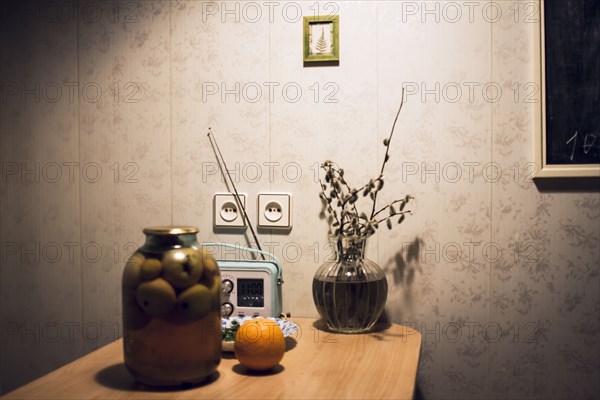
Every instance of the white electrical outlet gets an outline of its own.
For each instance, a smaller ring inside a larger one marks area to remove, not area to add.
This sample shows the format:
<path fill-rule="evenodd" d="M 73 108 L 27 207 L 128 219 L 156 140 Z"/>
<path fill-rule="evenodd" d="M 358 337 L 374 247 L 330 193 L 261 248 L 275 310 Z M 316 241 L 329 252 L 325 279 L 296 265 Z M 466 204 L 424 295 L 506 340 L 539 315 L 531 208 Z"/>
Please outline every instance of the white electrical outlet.
<path fill-rule="evenodd" d="M 216 228 L 246 228 L 246 223 L 243 216 L 243 212 L 234 194 L 232 193 L 215 193 L 213 201 L 213 226 Z M 246 208 L 246 194 L 238 194 L 243 207 Z"/>
<path fill-rule="evenodd" d="M 258 228 L 269 229 L 291 229 L 292 225 L 292 197 L 290 194 L 276 193 L 260 193 L 258 197 L 257 205 L 258 209 Z"/>

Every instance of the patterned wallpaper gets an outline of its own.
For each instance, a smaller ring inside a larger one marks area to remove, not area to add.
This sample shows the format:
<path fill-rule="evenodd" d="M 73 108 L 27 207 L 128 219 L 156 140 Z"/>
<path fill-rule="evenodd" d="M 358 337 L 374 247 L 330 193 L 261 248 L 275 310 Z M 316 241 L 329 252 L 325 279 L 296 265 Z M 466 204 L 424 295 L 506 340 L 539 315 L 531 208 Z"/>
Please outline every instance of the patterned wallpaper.
<path fill-rule="evenodd" d="M 142 227 L 159 224 L 191 224 L 200 227 L 199 240 L 245 243 L 248 235 L 212 232 L 212 194 L 225 191 L 206 133 L 208 125 L 215 132 L 240 192 L 248 193 L 248 210 L 255 210 L 258 192 L 291 192 L 294 197 L 294 226 L 289 234 L 258 233 L 262 245 L 284 261 L 284 310 L 296 316 L 317 317 L 309 295 L 313 274 L 330 253 L 326 245 L 327 225 L 319 218 L 318 163 L 330 158 L 345 168 L 349 179 L 358 185 L 377 173 L 403 85 L 406 91 L 404 107 L 392 145 L 381 202 L 413 194 L 412 216 L 391 231 L 383 229 L 369 241 L 368 255 L 385 269 L 391 287 L 385 314 L 391 321 L 415 327 L 424 335 L 417 389 L 424 399 L 505 398 L 598 398 L 600 363 L 600 196 L 597 188 L 549 190 L 533 181 L 532 138 L 540 98 L 534 37 L 539 17 L 537 2 L 515 0 L 466 2 L 436 1 L 257 2 L 135 1 L 5 2 L 0 6 L 0 119 L 2 178 L 0 184 L 1 258 L 0 281 L 0 391 L 7 392 L 120 336 L 120 275 L 126 258 L 143 240 Z M 340 14 L 340 67 L 302 67 L 302 15 Z"/>

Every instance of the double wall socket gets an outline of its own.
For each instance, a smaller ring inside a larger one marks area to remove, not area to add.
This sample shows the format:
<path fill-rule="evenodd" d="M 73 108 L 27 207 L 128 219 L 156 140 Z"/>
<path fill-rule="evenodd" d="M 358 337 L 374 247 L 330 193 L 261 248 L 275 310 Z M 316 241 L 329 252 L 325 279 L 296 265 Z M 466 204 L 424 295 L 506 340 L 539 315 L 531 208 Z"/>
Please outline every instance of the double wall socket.
<path fill-rule="evenodd" d="M 246 224 L 242 210 L 234 194 L 230 193 L 215 193 L 213 201 L 213 226 L 216 228 L 245 228 Z M 239 193 L 239 197 L 241 202 L 241 206 L 248 211 L 246 207 L 246 194 Z"/>
<path fill-rule="evenodd" d="M 257 224 L 259 229 L 274 229 L 289 230 L 292 226 L 292 198 L 291 194 L 283 193 L 260 193 L 257 199 Z M 243 215 L 242 206 L 250 218 L 254 217 L 248 208 L 246 200 L 246 194 L 240 194 L 241 208 L 233 193 L 215 193 L 213 203 L 213 224 L 214 228 L 232 228 L 245 229 L 247 225 Z"/>

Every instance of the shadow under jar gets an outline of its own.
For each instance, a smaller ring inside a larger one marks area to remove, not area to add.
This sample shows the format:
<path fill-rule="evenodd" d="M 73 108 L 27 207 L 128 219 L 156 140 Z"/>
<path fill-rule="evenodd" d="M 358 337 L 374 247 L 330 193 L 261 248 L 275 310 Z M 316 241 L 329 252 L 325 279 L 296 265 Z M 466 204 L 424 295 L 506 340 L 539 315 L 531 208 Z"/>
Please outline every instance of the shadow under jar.
<path fill-rule="evenodd" d="M 129 259 L 123 272 L 122 287 L 125 366 L 140 383 L 152 386 L 176 386 L 184 384 L 196 384 L 204 381 L 214 373 L 221 360 L 220 273 L 214 257 L 202 249 L 196 238 L 198 228 L 183 226 L 145 228 L 146 242 Z"/>
<path fill-rule="evenodd" d="M 321 265 L 314 276 L 312 289 L 314 301 L 318 312 L 323 320 L 332 331 L 344 333 L 360 333 L 369 331 L 377 321 L 384 309 L 387 297 L 388 286 L 386 276 L 378 265 L 364 256 L 367 238 L 358 236 L 346 237 L 330 236 L 330 244 L 335 250 L 335 259 Z"/>

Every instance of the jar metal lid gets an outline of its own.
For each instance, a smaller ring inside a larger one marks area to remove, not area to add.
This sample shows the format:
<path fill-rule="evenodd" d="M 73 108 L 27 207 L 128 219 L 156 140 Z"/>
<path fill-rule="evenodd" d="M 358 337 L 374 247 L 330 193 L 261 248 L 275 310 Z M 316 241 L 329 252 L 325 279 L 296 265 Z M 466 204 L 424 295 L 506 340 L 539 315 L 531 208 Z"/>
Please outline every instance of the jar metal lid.
<path fill-rule="evenodd" d="M 143 229 L 143 234 L 164 235 L 172 235 L 191 234 L 195 234 L 199 232 L 199 228 L 192 226 L 154 226 L 152 227 L 148 227 Z"/>

